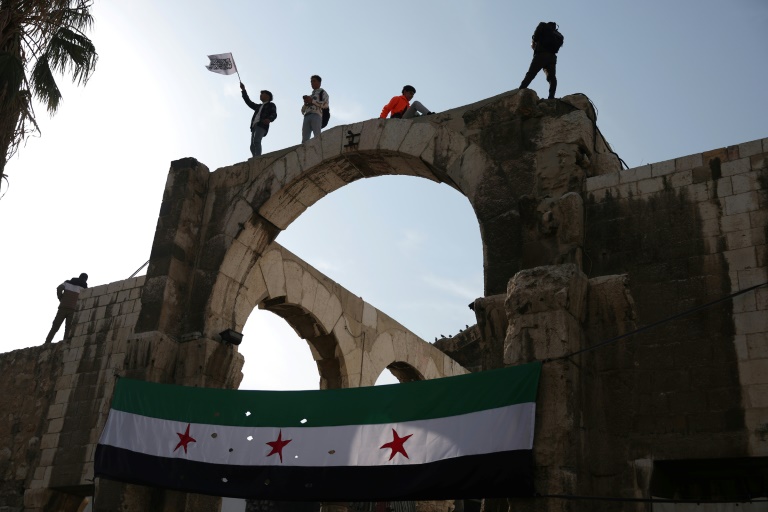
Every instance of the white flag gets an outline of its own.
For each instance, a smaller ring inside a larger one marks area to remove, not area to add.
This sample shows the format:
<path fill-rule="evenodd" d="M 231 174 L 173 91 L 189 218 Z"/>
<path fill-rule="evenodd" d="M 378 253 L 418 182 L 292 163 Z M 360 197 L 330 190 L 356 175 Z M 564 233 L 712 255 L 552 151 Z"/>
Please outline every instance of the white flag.
<path fill-rule="evenodd" d="M 210 64 L 205 67 L 210 71 L 225 75 L 235 74 L 237 71 L 232 54 L 230 53 L 224 53 L 226 54 L 209 55 Z"/>

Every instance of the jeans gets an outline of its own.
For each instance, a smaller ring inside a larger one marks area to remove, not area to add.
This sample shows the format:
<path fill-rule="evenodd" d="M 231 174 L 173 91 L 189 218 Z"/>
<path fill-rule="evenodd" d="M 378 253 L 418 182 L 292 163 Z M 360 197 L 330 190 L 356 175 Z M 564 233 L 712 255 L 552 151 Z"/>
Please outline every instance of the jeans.
<path fill-rule="evenodd" d="M 321 132 L 322 116 L 315 113 L 305 114 L 304 117 L 302 129 L 302 143 L 307 141 L 310 137 L 310 133 L 313 133 L 315 138 L 319 137 Z"/>
<path fill-rule="evenodd" d="M 261 142 L 262 138 L 266 135 L 267 131 L 262 127 L 257 125 L 253 128 L 252 133 L 250 148 L 253 157 L 260 156 L 262 153 L 262 147 Z"/>
<path fill-rule="evenodd" d="M 425 115 L 431 112 L 422 104 L 418 101 L 414 101 L 404 113 L 402 117 L 404 119 L 409 119 L 415 117 L 417 112 L 422 115 Z"/>

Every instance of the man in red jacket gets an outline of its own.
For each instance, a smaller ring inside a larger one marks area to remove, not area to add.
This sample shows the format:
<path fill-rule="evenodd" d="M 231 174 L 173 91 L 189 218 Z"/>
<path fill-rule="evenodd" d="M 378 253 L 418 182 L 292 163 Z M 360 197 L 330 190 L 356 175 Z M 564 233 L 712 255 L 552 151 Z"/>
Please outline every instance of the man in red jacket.
<path fill-rule="evenodd" d="M 380 118 L 386 118 L 389 113 L 391 118 L 400 118 L 407 119 L 415 117 L 417 113 L 421 115 L 427 115 L 435 113 L 427 109 L 421 102 L 415 101 L 411 106 L 410 101 L 414 96 L 416 91 L 414 87 L 410 85 L 405 85 L 402 90 L 402 95 L 393 97 L 387 105 L 385 105 L 381 113 Z"/>
<path fill-rule="evenodd" d="M 88 287 L 87 283 L 88 275 L 82 272 L 79 277 L 68 280 L 57 287 L 57 297 L 60 303 L 56 316 L 46 339 L 45 344 L 49 344 L 59 329 L 62 323 L 66 321 L 65 328 L 65 338 L 69 337 L 73 317 L 77 307 L 77 303 L 80 292 Z"/>

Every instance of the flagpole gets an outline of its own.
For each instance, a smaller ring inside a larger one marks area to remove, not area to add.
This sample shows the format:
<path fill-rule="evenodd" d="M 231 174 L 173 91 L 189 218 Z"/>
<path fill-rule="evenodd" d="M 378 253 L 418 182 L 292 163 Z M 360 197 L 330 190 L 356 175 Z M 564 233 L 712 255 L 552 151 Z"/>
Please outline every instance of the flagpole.
<path fill-rule="evenodd" d="M 237 75 L 240 83 L 242 83 L 242 81 L 240 77 L 239 72 L 237 68 L 236 63 L 234 59 L 234 55 L 232 54 L 231 53 L 232 57 L 233 65 L 234 65 L 236 72 Z"/>

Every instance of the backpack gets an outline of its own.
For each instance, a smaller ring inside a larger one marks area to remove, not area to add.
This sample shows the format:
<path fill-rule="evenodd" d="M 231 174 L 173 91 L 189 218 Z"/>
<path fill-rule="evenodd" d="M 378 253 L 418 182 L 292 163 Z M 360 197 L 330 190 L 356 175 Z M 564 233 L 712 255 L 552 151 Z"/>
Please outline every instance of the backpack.
<path fill-rule="evenodd" d="M 327 125 L 329 121 L 330 117 L 330 111 L 329 107 L 327 107 L 322 109 L 322 114 L 321 116 L 322 120 L 321 124 L 321 128 L 325 128 Z M 327 98 L 327 93 L 323 90 L 325 89 L 320 88 L 322 98 L 322 94 L 325 94 Z"/>
<path fill-rule="evenodd" d="M 322 120 L 321 127 L 324 128 L 326 127 L 329 121 L 330 117 L 330 112 L 329 108 L 323 108 L 322 111 Z"/>
<path fill-rule="evenodd" d="M 563 45 L 564 41 L 564 36 L 559 31 L 556 23 L 552 22 L 539 24 L 544 26 L 539 37 L 542 48 L 556 54 Z"/>

